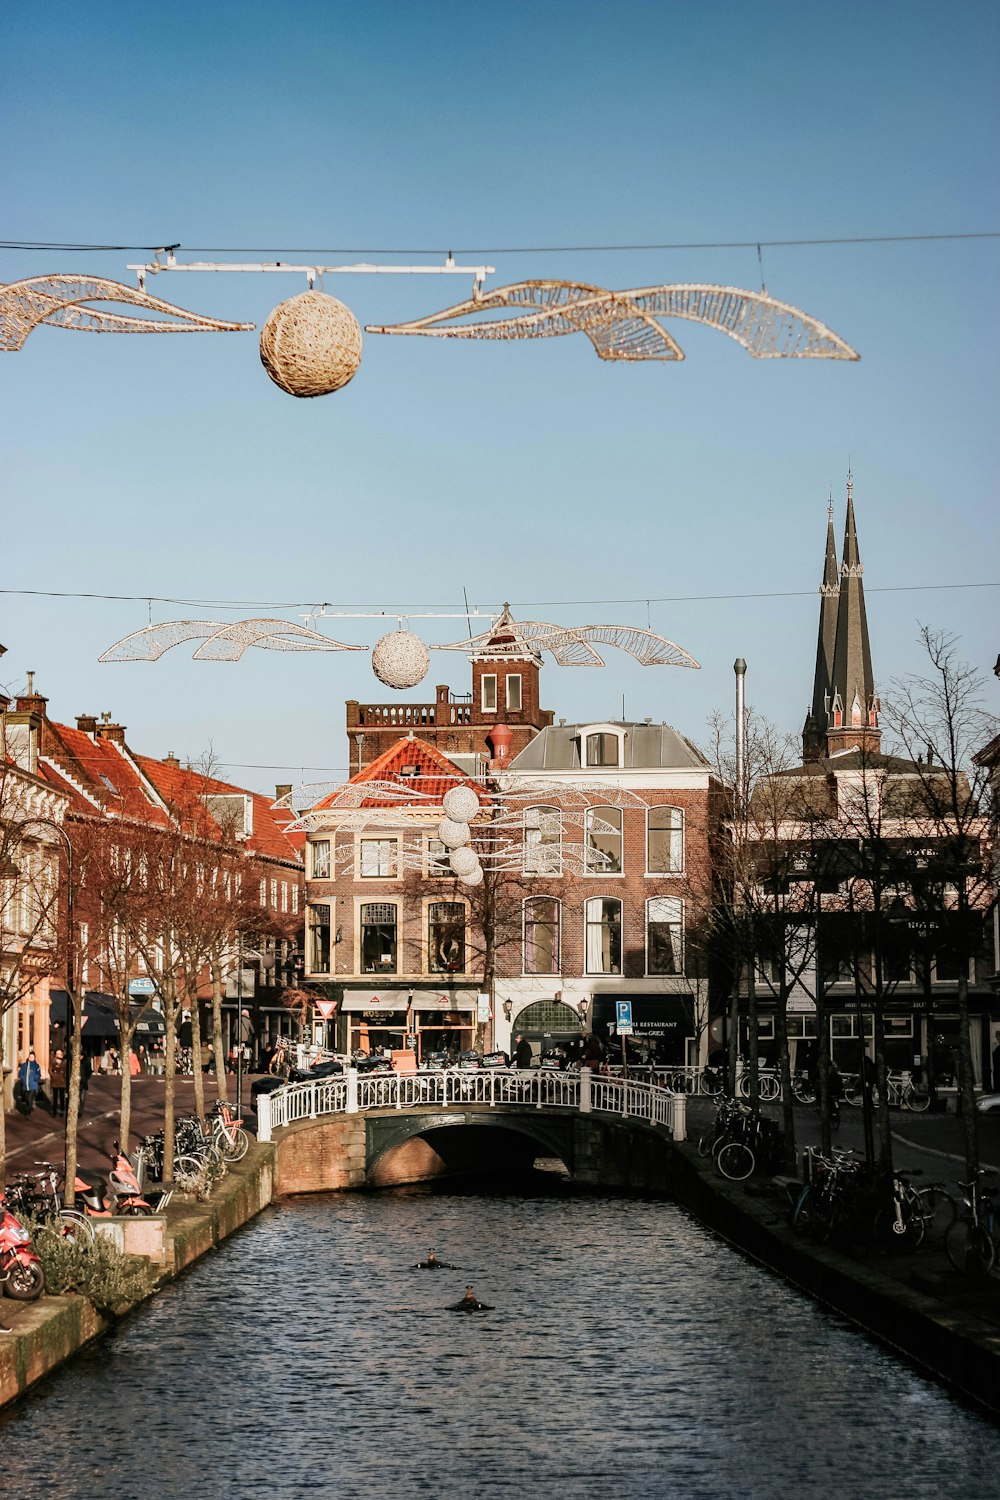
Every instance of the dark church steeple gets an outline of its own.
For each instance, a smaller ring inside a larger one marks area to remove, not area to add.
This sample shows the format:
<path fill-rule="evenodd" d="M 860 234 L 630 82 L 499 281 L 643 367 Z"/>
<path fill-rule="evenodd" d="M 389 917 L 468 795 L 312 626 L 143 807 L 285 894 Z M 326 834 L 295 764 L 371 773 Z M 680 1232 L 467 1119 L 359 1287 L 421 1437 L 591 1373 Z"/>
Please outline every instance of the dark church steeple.
<path fill-rule="evenodd" d="M 847 484 L 847 509 L 843 556 L 838 581 L 833 540 L 832 504 L 829 515 L 813 702 L 803 733 L 803 756 L 808 760 L 854 748 L 880 749 L 879 701 L 875 691 L 863 588 L 863 566 L 860 559 L 853 500 L 853 479 L 849 472 Z"/>

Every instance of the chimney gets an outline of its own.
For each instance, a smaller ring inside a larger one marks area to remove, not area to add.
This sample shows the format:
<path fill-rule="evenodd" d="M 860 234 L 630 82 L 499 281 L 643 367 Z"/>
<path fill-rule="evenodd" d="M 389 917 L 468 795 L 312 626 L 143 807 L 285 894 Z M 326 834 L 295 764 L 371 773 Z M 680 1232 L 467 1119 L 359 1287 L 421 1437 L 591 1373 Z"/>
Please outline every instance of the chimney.
<path fill-rule="evenodd" d="M 91 735 L 95 734 L 97 726 L 97 720 L 95 715 L 78 715 L 76 721 L 77 729 L 81 732 Z"/>
<path fill-rule="evenodd" d="M 292 784 L 275 784 L 275 802 L 289 795 L 292 790 Z"/>
<path fill-rule="evenodd" d="M 34 685 L 34 672 L 30 670 L 27 674 L 27 692 L 16 699 L 17 711 L 21 713 L 36 713 L 45 719 L 46 713 L 47 698 L 35 692 Z"/>
<path fill-rule="evenodd" d="M 499 723 L 492 726 L 486 738 L 492 752 L 492 763 L 495 769 L 502 769 L 507 765 L 513 735 L 513 731 L 505 724 Z"/>
<path fill-rule="evenodd" d="M 169 751 L 163 759 L 163 764 L 169 766 L 173 769 L 180 769 L 180 761 L 173 751 Z"/>
<path fill-rule="evenodd" d="M 100 722 L 96 724 L 95 729 L 96 738 L 106 740 L 124 746 L 125 742 L 125 726 L 112 722 L 110 711 L 104 711 L 101 716 Z"/>

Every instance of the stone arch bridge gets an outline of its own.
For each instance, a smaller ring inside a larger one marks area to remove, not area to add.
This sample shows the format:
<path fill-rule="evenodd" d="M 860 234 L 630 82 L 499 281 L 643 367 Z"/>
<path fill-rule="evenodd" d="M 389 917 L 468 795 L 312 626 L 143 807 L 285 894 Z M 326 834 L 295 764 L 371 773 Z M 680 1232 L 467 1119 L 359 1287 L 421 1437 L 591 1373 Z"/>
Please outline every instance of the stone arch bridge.
<path fill-rule="evenodd" d="M 654 1085 L 595 1075 L 585 1068 L 578 1073 L 498 1070 L 465 1073 L 453 1070 L 405 1075 L 360 1075 L 352 1069 L 344 1076 L 291 1085 L 258 1097 L 258 1139 L 276 1143 L 278 1192 L 297 1193 L 395 1185 L 489 1169 L 499 1172 L 526 1169 L 539 1158 L 555 1159 L 574 1183 L 595 1188 L 657 1191 L 669 1188 L 673 1163 L 672 1140 L 685 1138 L 684 1096 Z"/>

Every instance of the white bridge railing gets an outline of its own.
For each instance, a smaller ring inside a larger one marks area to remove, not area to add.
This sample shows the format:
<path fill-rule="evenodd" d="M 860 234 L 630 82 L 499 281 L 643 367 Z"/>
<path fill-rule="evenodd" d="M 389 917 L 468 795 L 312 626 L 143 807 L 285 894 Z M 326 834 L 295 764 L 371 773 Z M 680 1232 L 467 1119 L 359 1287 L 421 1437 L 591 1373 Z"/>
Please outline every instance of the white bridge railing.
<path fill-rule="evenodd" d="M 270 1141 L 275 1130 L 299 1121 L 339 1114 L 352 1114 L 375 1109 L 444 1109 L 469 1106 L 557 1108 L 586 1113 L 601 1113 L 663 1126 L 676 1139 L 686 1138 L 685 1095 L 656 1084 L 595 1074 L 587 1068 L 576 1072 L 494 1069 L 472 1072 L 453 1069 L 405 1074 L 361 1074 L 350 1068 L 345 1075 L 291 1084 L 257 1096 L 258 1140 Z"/>

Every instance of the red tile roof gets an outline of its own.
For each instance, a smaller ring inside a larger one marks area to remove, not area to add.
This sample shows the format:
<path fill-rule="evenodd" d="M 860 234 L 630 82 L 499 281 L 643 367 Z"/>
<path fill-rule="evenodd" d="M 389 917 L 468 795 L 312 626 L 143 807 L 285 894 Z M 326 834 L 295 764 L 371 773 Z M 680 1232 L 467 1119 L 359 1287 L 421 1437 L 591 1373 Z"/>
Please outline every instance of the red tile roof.
<path fill-rule="evenodd" d="M 252 831 L 243 846 L 255 854 L 299 863 L 298 853 L 305 841 L 304 835 L 287 835 L 282 827 L 292 816 L 285 810 L 274 810 L 268 797 L 202 774 L 191 769 L 137 754 L 134 758 L 166 802 L 175 808 L 198 803 L 206 796 L 234 795 L 249 797 L 252 803 Z M 210 824 L 222 831 L 214 819 L 209 818 Z"/>
<path fill-rule="evenodd" d="M 457 785 L 470 785 L 482 802 L 487 800 L 482 788 L 433 745 L 416 739 L 402 738 L 350 780 L 349 785 L 363 785 L 370 782 L 397 782 L 402 787 L 412 789 L 415 794 L 413 801 L 418 806 L 426 802 L 428 806 L 440 805 L 446 792 Z M 361 807 L 389 807 L 406 805 L 397 799 L 376 795 L 362 799 Z M 316 803 L 316 809 L 337 808 L 340 791 L 330 794 Z M 416 771 L 403 775 L 403 767 L 415 767 Z"/>

